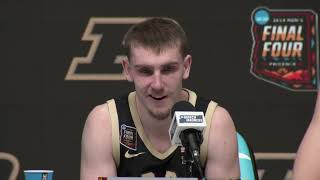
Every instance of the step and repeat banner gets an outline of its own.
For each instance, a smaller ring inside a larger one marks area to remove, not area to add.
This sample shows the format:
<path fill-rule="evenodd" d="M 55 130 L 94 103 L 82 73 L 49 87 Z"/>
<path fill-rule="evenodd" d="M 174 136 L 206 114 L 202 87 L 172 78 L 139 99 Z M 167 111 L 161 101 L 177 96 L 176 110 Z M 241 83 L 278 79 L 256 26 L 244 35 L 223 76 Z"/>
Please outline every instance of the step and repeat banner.
<path fill-rule="evenodd" d="M 115 1 L 37 1 L 7 0 L 0 2 L 1 91 L 0 96 L 0 159 L 0 179 L 8 179 L 11 173 L 19 179 L 24 179 L 23 169 L 47 169 L 54 170 L 54 179 L 64 180 L 71 179 L 79 179 L 80 169 L 81 135 L 87 115 L 94 106 L 103 103 L 109 99 L 133 90 L 133 85 L 125 80 L 122 74 L 121 60 L 124 55 L 120 46 L 123 35 L 131 25 L 141 21 L 148 17 L 170 17 L 176 19 L 184 28 L 189 38 L 193 60 L 190 78 L 184 82 L 184 86 L 195 91 L 199 94 L 213 99 L 229 111 L 239 132 L 244 136 L 254 151 L 260 180 L 290 180 L 296 151 L 309 124 L 313 114 L 319 78 L 319 28 L 318 21 L 320 2 L 314 1 L 269 1 L 265 3 L 220 1 L 205 2 L 197 1 L 184 2 L 164 1 L 153 2 Z"/>

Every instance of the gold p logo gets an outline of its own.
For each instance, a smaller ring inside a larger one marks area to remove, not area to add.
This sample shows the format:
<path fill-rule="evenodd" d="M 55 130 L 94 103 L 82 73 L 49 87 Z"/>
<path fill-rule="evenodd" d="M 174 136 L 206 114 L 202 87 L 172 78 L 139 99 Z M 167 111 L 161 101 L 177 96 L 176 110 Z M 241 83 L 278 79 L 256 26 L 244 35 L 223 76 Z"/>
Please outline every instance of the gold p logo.
<path fill-rule="evenodd" d="M 16 180 L 19 172 L 19 166 L 20 168 L 19 162 L 17 158 L 11 154 L 3 152 L 0 152 L 0 159 L 6 160 L 10 162 L 12 164 L 12 168 L 13 167 L 8 179 L 9 180 Z"/>
<path fill-rule="evenodd" d="M 147 18 L 133 18 L 135 17 L 127 18 L 109 18 L 105 17 L 100 18 L 92 17 L 89 21 L 85 31 L 82 37 L 82 41 L 91 41 L 92 43 L 88 53 L 85 57 L 74 57 L 69 68 L 64 80 L 121 80 L 125 80 L 125 78 L 121 72 L 107 73 L 78 73 L 77 70 L 78 66 L 82 64 L 88 64 L 86 65 L 92 64 L 96 54 L 97 54 L 97 50 L 101 44 L 101 41 L 103 37 L 103 34 L 95 33 L 94 28 L 99 25 L 108 25 L 110 28 L 121 25 L 129 25 L 139 23 Z M 113 64 L 120 64 L 122 60 L 126 58 L 126 56 L 122 54 L 119 54 L 114 56 Z M 121 40 L 120 38 L 116 44 L 121 44 Z M 109 34 L 109 39 L 115 34 Z M 110 32 L 113 33 L 118 32 L 115 30 Z M 106 52 L 101 51 L 105 54 Z"/>

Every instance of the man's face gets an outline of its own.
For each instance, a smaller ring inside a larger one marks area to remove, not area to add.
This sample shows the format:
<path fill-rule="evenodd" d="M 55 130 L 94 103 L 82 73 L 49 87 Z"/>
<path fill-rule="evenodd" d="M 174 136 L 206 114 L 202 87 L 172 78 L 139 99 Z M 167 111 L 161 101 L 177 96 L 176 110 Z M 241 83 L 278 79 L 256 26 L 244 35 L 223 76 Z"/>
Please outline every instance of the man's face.
<path fill-rule="evenodd" d="M 127 79 L 134 82 L 137 95 L 137 100 L 147 111 L 150 115 L 159 120 L 167 118 L 170 115 L 170 111 L 174 103 L 181 99 L 182 80 L 188 78 L 191 64 L 191 56 L 182 57 L 178 47 L 170 47 L 166 48 L 159 54 L 149 48 L 139 46 L 131 49 L 131 57 L 130 61 L 123 62 L 123 65 Z"/>

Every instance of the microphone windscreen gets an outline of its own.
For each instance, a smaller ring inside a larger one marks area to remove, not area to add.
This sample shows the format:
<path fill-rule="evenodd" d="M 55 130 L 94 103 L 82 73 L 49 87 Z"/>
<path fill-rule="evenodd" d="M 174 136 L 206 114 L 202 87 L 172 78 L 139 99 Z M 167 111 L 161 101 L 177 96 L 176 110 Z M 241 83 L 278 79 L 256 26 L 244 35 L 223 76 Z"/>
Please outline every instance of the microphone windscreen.
<path fill-rule="evenodd" d="M 185 101 L 180 101 L 176 103 L 175 103 L 172 108 L 171 113 L 172 118 L 174 114 L 177 111 L 196 111 L 195 107 L 189 102 Z"/>

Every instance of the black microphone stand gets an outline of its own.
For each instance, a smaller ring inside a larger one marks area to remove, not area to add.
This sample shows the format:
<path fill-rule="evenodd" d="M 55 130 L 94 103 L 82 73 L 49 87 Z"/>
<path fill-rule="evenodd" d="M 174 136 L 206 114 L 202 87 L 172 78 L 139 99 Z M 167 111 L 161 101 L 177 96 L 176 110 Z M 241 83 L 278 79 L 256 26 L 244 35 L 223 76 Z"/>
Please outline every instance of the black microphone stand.
<path fill-rule="evenodd" d="M 192 158 L 189 157 L 191 157 L 188 152 L 188 149 L 186 147 L 182 146 L 180 149 L 181 153 L 181 158 L 182 164 L 185 170 L 185 177 L 192 177 L 193 175 L 193 162 L 194 162 Z"/>
<path fill-rule="evenodd" d="M 203 141 L 203 138 L 201 132 L 197 130 L 193 129 L 188 129 L 181 132 L 180 137 L 183 147 L 181 148 L 182 158 L 182 162 L 186 167 L 186 177 L 192 177 L 193 175 L 193 165 L 195 165 L 196 169 L 198 172 L 201 179 L 205 179 L 205 177 L 201 166 L 200 157 L 200 148 L 199 148 Z"/>

